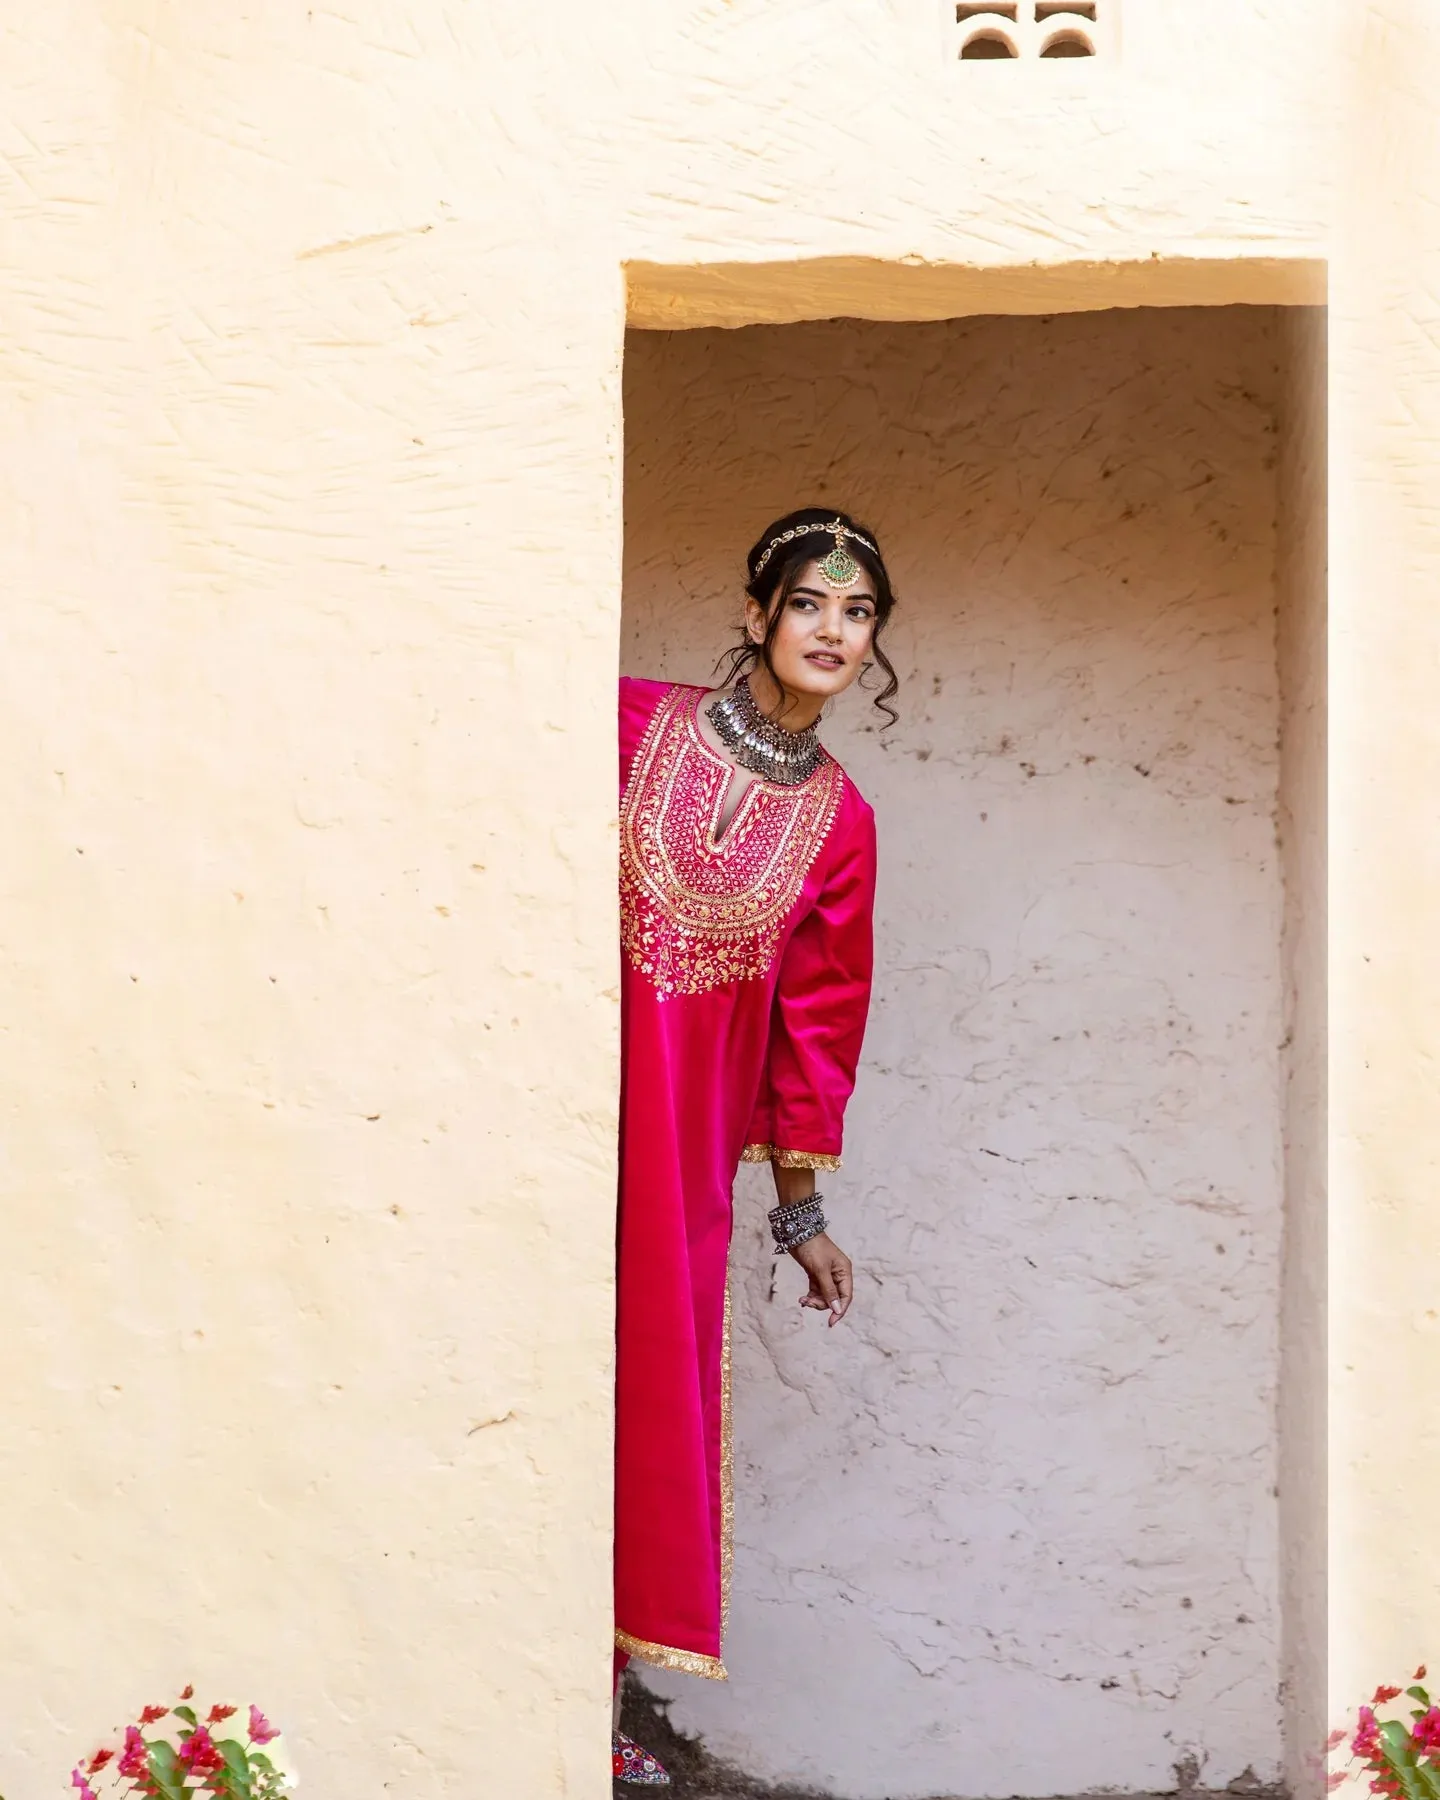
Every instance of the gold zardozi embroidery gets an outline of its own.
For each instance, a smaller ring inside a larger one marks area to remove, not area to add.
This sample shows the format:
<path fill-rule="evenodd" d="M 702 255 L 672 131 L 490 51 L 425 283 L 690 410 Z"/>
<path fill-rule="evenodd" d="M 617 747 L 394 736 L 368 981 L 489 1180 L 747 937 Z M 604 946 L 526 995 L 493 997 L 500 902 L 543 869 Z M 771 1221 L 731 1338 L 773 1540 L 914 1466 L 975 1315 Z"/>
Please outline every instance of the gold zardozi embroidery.
<path fill-rule="evenodd" d="M 773 961 L 786 918 L 799 897 L 805 878 L 833 823 L 845 780 L 839 765 L 827 757 L 813 778 L 788 789 L 758 779 L 749 787 L 722 837 L 716 834 L 733 767 L 706 744 L 697 725 L 698 691 L 676 686 L 657 706 L 637 752 L 621 804 L 620 882 L 622 945 L 631 965 L 649 978 L 662 998 L 703 993 L 729 982 L 763 976 Z"/>
<path fill-rule="evenodd" d="M 732 1346 L 732 1308 L 727 1268 L 727 1278 L 724 1305 L 721 1368 L 721 1442 L 720 1465 L 721 1532 L 721 1653 L 728 1630 L 733 1583 L 734 1537 L 733 1416 L 732 1387 L 733 1369 Z"/>

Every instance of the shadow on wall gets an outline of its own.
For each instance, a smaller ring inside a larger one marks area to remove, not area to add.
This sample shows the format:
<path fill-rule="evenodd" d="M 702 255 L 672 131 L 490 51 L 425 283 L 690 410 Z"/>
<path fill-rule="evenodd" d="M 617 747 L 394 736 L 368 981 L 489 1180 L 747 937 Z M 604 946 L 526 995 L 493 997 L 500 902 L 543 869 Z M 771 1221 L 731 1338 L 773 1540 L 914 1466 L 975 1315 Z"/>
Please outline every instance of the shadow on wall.
<path fill-rule="evenodd" d="M 702 1738 L 681 1733 L 670 1720 L 670 1704 L 649 1690 L 633 1668 L 624 1679 L 621 1728 L 658 1755 L 672 1776 L 673 1787 L 667 1791 L 676 1800 L 835 1800 L 816 1789 L 760 1782 L 707 1751 Z M 1055 1796 L 1052 1800 L 1213 1800 L 1219 1796 L 1257 1800 L 1288 1800 L 1285 1788 L 1278 1784 L 1264 1784 L 1249 1774 L 1218 1790 L 1200 1786 L 1197 1760 L 1192 1756 L 1175 1765 L 1175 1786 L 1160 1793 L 1119 1797 L 1109 1790 L 1102 1796 Z M 935 1796 L 932 1800 L 961 1800 L 961 1796 Z"/>

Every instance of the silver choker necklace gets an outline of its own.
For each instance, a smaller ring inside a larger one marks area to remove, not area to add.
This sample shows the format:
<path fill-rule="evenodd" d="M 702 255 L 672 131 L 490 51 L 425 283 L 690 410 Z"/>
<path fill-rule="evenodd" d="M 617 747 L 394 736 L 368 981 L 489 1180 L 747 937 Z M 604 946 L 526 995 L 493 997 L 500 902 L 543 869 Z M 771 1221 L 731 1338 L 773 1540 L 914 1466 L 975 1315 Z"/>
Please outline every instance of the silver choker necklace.
<path fill-rule="evenodd" d="M 816 725 L 796 732 L 786 729 L 763 714 L 753 698 L 747 677 L 743 675 L 731 690 L 722 694 L 705 709 L 718 737 L 738 765 L 781 786 L 795 786 L 809 779 L 820 766 L 824 753 L 818 741 Z"/>

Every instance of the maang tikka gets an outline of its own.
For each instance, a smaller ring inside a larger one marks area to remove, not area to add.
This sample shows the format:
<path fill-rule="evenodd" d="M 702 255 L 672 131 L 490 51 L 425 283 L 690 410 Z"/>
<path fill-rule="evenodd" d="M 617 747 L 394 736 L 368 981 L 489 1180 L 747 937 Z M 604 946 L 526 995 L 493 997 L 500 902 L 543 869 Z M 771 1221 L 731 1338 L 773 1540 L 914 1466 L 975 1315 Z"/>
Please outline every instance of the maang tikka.
<path fill-rule="evenodd" d="M 833 536 L 836 541 L 833 549 L 817 562 L 818 569 L 829 584 L 842 591 L 854 585 L 864 572 L 860 563 L 845 547 L 846 539 L 854 539 L 878 556 L 878 551 L 871 541 L 836 518 L 827 523 L 811 523 L 791 528 L 770 541 L 756 563 L 752 578 L 758 578 L 777 548 L 799 537 L 822 532 Z"/>
<path fill-rule="evenodd" d="M 816 565 L 820 573 L 830 585 L 840 590 L 849 589 L 862 575 L 861 565 L 845 548 L 843 542 L 837 542 L 834 548 Z"/>

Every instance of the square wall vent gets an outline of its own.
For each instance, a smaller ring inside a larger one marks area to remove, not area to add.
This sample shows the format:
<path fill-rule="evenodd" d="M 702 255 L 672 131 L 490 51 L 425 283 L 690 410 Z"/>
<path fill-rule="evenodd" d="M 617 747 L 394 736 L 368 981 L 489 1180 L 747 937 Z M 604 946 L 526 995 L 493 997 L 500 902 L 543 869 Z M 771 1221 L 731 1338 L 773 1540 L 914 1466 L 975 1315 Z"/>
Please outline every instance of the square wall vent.
<path fill-rule="evenodd" d="M 947 0 L 947 31 L 953 32 L 954 52 L 961 61 L 1022 61 L 1104 57 L 1113 53 L 1115 0 L 972 0 Z"/>

